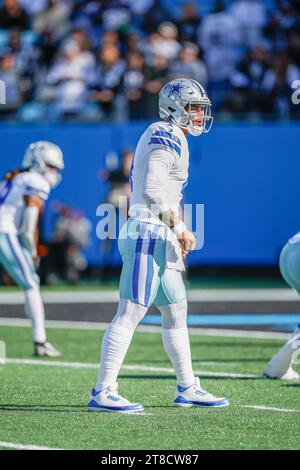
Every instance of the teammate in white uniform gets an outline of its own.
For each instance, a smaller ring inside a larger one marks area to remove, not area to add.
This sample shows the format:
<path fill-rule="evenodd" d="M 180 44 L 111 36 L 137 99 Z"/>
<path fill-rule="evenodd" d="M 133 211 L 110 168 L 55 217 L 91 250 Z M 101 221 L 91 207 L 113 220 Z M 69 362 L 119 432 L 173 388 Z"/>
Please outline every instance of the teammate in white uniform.
<path fill-rule="evenodd" d="M 46 340 L 44 307 L 41 298 L 39 284 L 39 278 L 35 270 L 33 260 L 37 255 L 36 245 L 37 239 L 37 228 L 39 213 L 48 197 L 50 192 L 61 180 L 60 171 L 64 168 L 63 156 L 59 147 L 52 143 L 44 141 L 38 141 L 29 146 L 24 156 L 22 168 L 7 173 L 0 185 L 0 263 L 24 292 L 25 302 L 25 312 L 32 322 L 34 346 L 34 354 L 38 356 L 59 356 L 60 352 Z"/>
<path fill-rule="evenodd" d="M 183 257 L 195 248 L 196 240 L 194 236 L 186 227 L 180 216 L 180 202 L 182 198 L 182 190 L 188 178 L 189 151 L 186 136 L 191 134 L 196 136 L 208 132 L 212 124 L 211 103 L 203 87 L 194 80 L 178 79 L 170 82 L 164 86 L 159 95 L 159 105 L 160 117 L 165 120 L 150 125 L 139 140 L 133 160 L 130 179 L 131 185 L 130 217 L 119 233 L 119 247 L 123 262 L 123 267 L 120 282 L 120 299 L 118 311 L 104 336 L 101 349 L 100 372 L 88 406 L 90 411 L 137 412 L 143 410 L 143 405 L 130 402 L 118 394 L 117 377 L 132 338 L 135 329 L 146 313 L 152 302 L 158 307 L 162 315 L 162 326 L 163 344 L 173 366 L 177 377 L 177 387 L 174 405 L 183 407 L 198 406 L 227 406 L 230 401 L 226 398 L 218 398 L 203 390 L 193 372 L 187 324 L 187 305 L 185 288 L 182 278 L 184 267 Z"/>
<path fill-rule="evenodd" d="M 299 324 L 289 339 L 284 345 L 272 358 L 267 365 L 264 371 L 265 376 L 269 378 L 274 378 L 285 380 L 299 380 L 300 378 L 298 372 L 293 369 L 292 365 L 295 361 L 300 351 L 300 324 Z M 288 241 L 281 251 L 279 263 L 281 273 L 287 283 L 300 295 L 300 231 L 290 239 Z"/>

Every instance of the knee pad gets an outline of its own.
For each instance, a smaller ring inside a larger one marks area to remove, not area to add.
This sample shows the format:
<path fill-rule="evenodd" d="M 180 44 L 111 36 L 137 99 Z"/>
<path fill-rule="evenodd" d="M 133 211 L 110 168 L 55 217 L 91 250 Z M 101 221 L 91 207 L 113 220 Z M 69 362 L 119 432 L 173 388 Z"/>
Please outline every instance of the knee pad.
<path fill-rule="evenodd" d="M 185 300 L 180 301 L 180 302 L 163 306 L 158 307 L 161 313 L 162 317 L 162 325 L 164 329 L 176 329 L 186 327 L 187 323 L 187 301 Z"/>
<path fill-rule="evenodd" d="M 139 323 L 145 315 L 148 309 L 148 308 L 142 305 L 134 303 L 128 299 L 120 299 L 119 306 L 116 314 L 111 324 L 117 324 L 131 330 L 136 328 Z"/>

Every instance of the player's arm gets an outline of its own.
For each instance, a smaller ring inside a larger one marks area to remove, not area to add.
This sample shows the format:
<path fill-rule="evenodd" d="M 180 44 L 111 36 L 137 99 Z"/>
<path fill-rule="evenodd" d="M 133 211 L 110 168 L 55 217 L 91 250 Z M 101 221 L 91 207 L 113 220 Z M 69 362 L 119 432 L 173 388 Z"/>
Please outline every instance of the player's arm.
<path fill-rule="evenodd" d="M 181 245 L 183 255 L 187 254 L 195 248 L 196 240 L 193 234 L 187 228 L 184 223 L 174 211 L 168 205 L 164 190 L 168 175 L 176 157 L 171 152 L 160 149 L 153 149 L 149 154 L 145 183 L 143 194 L 144 199 L 151 210 L 157 216 L 168 226 L 174 231 Z"/>
<path fill-rule="evenodd" d="M 20 234 L 23 242 L 28 250 L 31 254 L 33 258 L 37 255 L 38 229 L 37 230 L 38 224 L 39 214 L 42 209 L 44 205 L 44 201 L 40 197 L 31 195 L 26 195 L 28 196 L 24 196 L 25 208 L 23 217 L 22 226 L 20 230 Z"/>

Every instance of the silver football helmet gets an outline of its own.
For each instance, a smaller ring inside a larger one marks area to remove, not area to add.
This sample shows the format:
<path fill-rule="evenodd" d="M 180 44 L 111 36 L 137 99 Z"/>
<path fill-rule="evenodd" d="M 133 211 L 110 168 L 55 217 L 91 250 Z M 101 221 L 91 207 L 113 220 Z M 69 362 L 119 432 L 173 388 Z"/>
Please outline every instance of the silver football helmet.
<path fill-rule="evenodd" d="M 49 183 L 52 188 L 58 185 L 61 180 L 61 176 L 59 172 L 64 169 L 64 163 L 62 151 L 57 145 L 47 141 L 38 141 L 30 144 L 25 153 L 22 164 L 24 168 L 35 171 L 43 175 L 44 177 Z"/>
<path fill-rule="evenodd" d="M 212 104 L 205 90 L 197 81 L 190 79 L 174 79 L 166 84 L 161 90 L 159 94 L 159 114 L 161 118 L 168 119 L 176 124 L 180 127 L 188 130 L 189 133 L 196 136 L 209 132 L 213 121 L 213 118 L 211 114 L 211 108 Z M 198 105 L 202 112 L 201 116 L 192 109 L 196 106 L 192 105 Z"/>

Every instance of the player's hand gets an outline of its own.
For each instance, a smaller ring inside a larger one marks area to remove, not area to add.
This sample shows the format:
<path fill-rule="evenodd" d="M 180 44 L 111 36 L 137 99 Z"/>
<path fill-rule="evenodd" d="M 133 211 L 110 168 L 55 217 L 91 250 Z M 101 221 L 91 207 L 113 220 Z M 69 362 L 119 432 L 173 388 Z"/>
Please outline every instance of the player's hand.
<path fill-rule="evenodd" d="M 193 251 L 196 245 L 196 239 L 193 233 L 188 230 L 185 230 L 178 238 L 178 240 L 180 244 L 183 256 L 186 257 L 189 252 Z"/>

